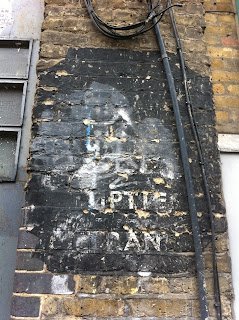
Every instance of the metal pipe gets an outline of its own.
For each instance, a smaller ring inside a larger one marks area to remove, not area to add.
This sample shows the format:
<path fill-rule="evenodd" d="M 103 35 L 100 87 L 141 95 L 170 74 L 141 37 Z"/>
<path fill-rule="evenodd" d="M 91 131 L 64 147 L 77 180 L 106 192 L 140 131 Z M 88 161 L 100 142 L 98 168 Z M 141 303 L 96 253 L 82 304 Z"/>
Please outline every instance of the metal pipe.
<path fill-rule="evenodd" d="M 159 26 L 157 23 L 154 27 L 163 63 L 169 87 L 175 118 L 179 141 L 181 154 L 183 164 L 188 200 L 190 213 L 191 217 L 196 260 L 197 272 L 199 288 L 200 303 L 201 319 L 205 320 L 209 318 L 206 292 L 203 260 L 201 243 L 199 227 L 196 208 L 195 195 L 187 149 L 181 116 L 177 99 L 177 95 L 168 57 L 162 36 L 160 30 Z M 147 0 L 149 5 L 149 9 L 152 13 L 153 8 L 152 5 L 151 0 Z M 154 17 L 153 22 L 154 24 L 156 22 Z"/>
<path fill-rule="evenodd" d="M 217 319 L 222 320 L 222 316 L 221 303 L 219 283 L 217 267 L 216 255 L 215 232 L 215 224 L 213 215 L 212 211 L 211 198 L 206 175 L 203 153 L 202 150 L 197 126 L 194 115 L 190 94 L 184 58 L 181 42 L 178 31 L 176 23 L 174 16 L 173 9 L 169 8 L 169 13 L 172 26 L 177 45 L 177 50 L 178 50 L 183 80 L 185 92 L 186 103 L 188 110 L 189 117 L 192 130 L 195 140 L 198 152 L 199 162 L 201 166 L 202 175 L 203 179 L 204 187 L 208 205 L 208 210 L 210 219 L 212 236 L 212 248 L 213 266 L 214 288 L 215 302 L 215 306 L 217 313 Z M 168 0 L 168 6 L 171 6 L 171 0 Z"/>

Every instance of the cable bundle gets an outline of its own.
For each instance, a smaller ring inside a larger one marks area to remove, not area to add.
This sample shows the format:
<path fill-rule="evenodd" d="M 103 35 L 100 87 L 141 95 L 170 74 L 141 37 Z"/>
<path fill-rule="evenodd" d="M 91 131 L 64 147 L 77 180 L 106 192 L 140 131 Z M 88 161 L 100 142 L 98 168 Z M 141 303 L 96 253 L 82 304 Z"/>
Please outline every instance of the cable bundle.
<path fill-rule="evenodd" d="M 181 7 L 181 4 L 176 4 L 168 6 L 163 10 L 156 13 L 155 9 L 159 7 L 158 3 L 148 14 L 145 20 L 137 23 L 123 26 L 117 26 L 111 25 L 102 21 L 100 17 L 95 13 L 91 0 L 84 0 L 86 6 L 93 22 L 100 32 L 101 32 L 105 35 L 111 38 L 118 39 L 129 39 L 135 37 L 148 31 L 155 27 L 156 24 L 161 21 L 166 11 L 175 6 Z M 149 24 L 155 17 L 158 20 L 154 23 L 149 25 Z"/>

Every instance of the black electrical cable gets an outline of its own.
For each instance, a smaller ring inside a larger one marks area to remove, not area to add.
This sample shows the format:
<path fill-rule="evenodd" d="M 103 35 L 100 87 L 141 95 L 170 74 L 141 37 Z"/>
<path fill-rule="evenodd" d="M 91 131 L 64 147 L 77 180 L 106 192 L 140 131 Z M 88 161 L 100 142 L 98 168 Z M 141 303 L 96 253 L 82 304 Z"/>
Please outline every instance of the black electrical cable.
<path fill-rule="evenodd" d="M 172 26 L 177 45 L 183 79 L 183 82 L 185 91 L 186 105 L 187 105 L 190 122 L 196 145 L 198 153 L 199 162 L 201 166 L 202 176 L 204 185 L 204 189 L 207 201 L 208 206 L 208 210 L 210 219 L 212 236 L 212 247 L 213 265 L 214 285 L 215 305 L 217 313 L 217 319 L 222 320 L 221 300 L 220 295 L 219 281 L 218 276 L 216 255 L 215 232 L 215 225 L 211 202 L 211 198 L 207 180 L 206 172 L 205 168 L 204 159 L 200 138 L 198 131 L 197 122 L 196 124 L 194 113 L 188 82 L 184 57 L 181 42 L 173 11 L 170 7 L 169 13 Z M 168 6 L 171 6 L 171 0 L 168 0 Z"/>
<path fill-rule="evenodd" d="M 141 34 L 145 33 L 154 28 L 155 25 L 159 22 L 160 22 L 164 15 L 167 10 L 169 10 L 169 6 L 156 14 L 153 9 L 160 5 L 157 5 L 153 8 L 152 7 L 153 11 L 150 11 L 145 20 L 137 23 L 124 26 L 116 26 L 108 24 L 101 20 L 101 19 L 96 13 L 94 10 L 91 0 L 84 0 L 86 6 L 92 20 L 95 25 L 99 31 L 100 31 L 105 35 L 111 38 L 118 39 L 129 39 L 137 36 Z M 157 18 L 153 24 L 148 27 L 147 26 L 149 22 Z M 122 32 L 131 31 L 131 30 L 135 31 L 129 34 L 123 34 Z M 180 4 L 176 4 L 172 6 L 183 6 Z M 116 31 L 120 31 L 121 33 L 120 33 Z"/>
<path fill-rule="evenodd" d="M 176 123 L 183 165 L 188 199 L 190 213 L 191 217 L 193 233 L 197 271 L 198 282 L 199 286 L 199 294 L 201 317 L 202 320 L 206 320 L 209 316 L 208 311 L 207 297 L 205 284 L 204 267 L 203 261 L 201 241 L 197 213 L 196 205 L 194 188 L 192 178 L 191 171 L 188 159 L 188 154 L 180 111 L 177 99 L 177 95 L 171 70 L 169 63 L 169 60 L 160 30 L 159 25 L 155 23 L 155 17 L 152 22 L 155 24 L 155 31 L 157 38 L 165 70 L 172 102 Z M 149 10 L 152 12 L 153 8 L 152 5 L 151 0 L 147 0 L 149 6 Z"/>
<path fill-rule="evenodd" d="M 181 116 L 177 100 L 177 96 L 173 78 L 170 67 L 167 54 L 158 23 L 162 18 L 165 12 L 174 6 L 182 6 L 180 5 L 174 5 L 168 6 L 157 14 L 154 10 L 160 6 L 160 0 L 154 8 L 152 5 L 151 0 L 147 0 L 149 7 L 149 13 L 147 17 L 144 21 L 134 24 L 120 27 L 107 24 L 100 19 L 95 12 L 92 5 L 91 0 L 84 0 L 92 20 L 98 29 L 107 36 L 116 39 L 126 39 L 131 38 L 148 31 L 153 28 L 155 29 L 167 78 L 175 116 L 179 139 L 181 153 L 185 176 L 189 206 L 192 223 L 195 251 L 199 288 L 201 319 L 204 320 L 208 319 L 208 312 L 207 299 L 205 285 L 204 268 L 203 264 L 202 249 L 198 222 L 196 206 L 194 189 L 188 157 L 187 149 L 186 145 Z M 125 32 L 131 30 L 137 30 L 130 34 L 126 34 L 118 33 L 117 31 Z M 152 20 L 153 23 L 151 27 L 146 28 L 147 23 Z M 187 87 L 186 95 L 190 98 L 189 92 Z"/>

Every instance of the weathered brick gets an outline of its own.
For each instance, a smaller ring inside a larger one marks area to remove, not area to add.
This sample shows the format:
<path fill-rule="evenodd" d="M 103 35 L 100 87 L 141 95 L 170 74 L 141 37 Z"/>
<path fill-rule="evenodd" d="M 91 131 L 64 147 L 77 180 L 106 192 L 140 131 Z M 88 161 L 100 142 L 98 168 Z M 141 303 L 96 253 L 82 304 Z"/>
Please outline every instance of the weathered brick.
<path fill-rule="evenodd" d="M 239 81 L 239 72 L 231 72 L 225 71 L 219 70 L 221 71 L 213 71 L 212 74 L 212 80 L 215 81 L 220 81 L 224 82 L 233 81 Z"/>
<path fill-rule="evenodd" d="M 217 122 L 224 121 L 228 121 L 229 118 L 228 111 L 216 111 L 216 116 Z"/>
<path fill-rule="evenodd" d="M 215 101 L 215 107 L 218 108 L 227 108 L 227 110 L 229 110 L 231 106 L 232 108 L 237 107 L 239 106 L 239 101 L 237 97 L 227 96 L 216 96 L 214 97 Z"/>
<path fill-rule="evenodd" d="M 219 286 L 221 295 L 224 293 L 230 293 L 232 288 L 231 287 L 231 281 L 230 277 L 231 276 L 227 277 L 224 275 L 219 275 Z M 213 276 L 209 277 L 207 275 L 206 280 L 206 286 L 207 292 L 208 294 L 213 296 L 214 294 L 214 280 Z"/>
<path fill-rule="evenodd" d="M 55 30 L 53 29 L 60 31 L 63 25 L 64 19 L 62 18 L 49 17 L 48 19 L 45 19 L 42 25 L 42 30 L 50 29 L 51 30 Z"/>
<path fill-rule="evenodd" d="M 184 278 L 186 277 L 177 279 L 171 279 L 170 282 L 170 291 L 174 293 L 184 293 L 197 294 L 198 290 L 197 278 Z"/>
<path fill-rule="evenodd" d="M 216 34 L 214 34 L 208 33 L 206 30 L 204 38 L 207 44 L 208 45 L 213 46 L 217 46 L 221 44 L 221 37 L 220 37 Z"/>
<path fill-rule="evenodd" d="M 40 302 L 40 298 L 34 297 L 23 297 L 14 295 L 12 298 L 12 304 L 11 311 L 11 315 L 17 317 L 37 317 L 39 316 Z"/>
<path fill-rule="evenodd" d="M 232 305 L 231 300 L 224 296 L 222 298 L 222 312 L 223 316 L 227 319 L 233 319 L 232 314 Z"/>
<path fill-rule="evenodd" d="M 226 37 L 225 37 L 221 39 L 223 45 L 227 47 L 234 47 L 239 48 L 239 43 L 237 37 L 232 37 L 234 36 L 228 37 L 230 36 Z"/>
<path fill-rule="evenodd" d="M 231 260 L 229 255 L 227 254 L 229 253 L 227 253 L 223 254 L 217 255 L 217 260 L 218 272 L 222 272 L 229 273 L 231 272 Z M 206 254 L 204 258 L 205 264 L 205 269 L 212 269 L 212 255 L 210 254 Z"/>
<path fill-rule="evenodd" d="M 102 293 L 106 290 L 105 289 L 104 285 L 102 285 L 103 279 L 103 277 L 95 275 L 76 275 L 74 278 L 77 283 L 77 292 L 80 293 Z"/>
<path fill-rule="evenodd" d="M 62 59 L 40 59 L 37 66 L 38 71 L 43 70 L 41 69 L 46 69 L 50 68 L 59 63 Z"/>
<path fill-rule="evenodd" d="M 107 276 L 85 275 L 79 276 L 74 276 L 78 284 L 78 293 L 96 293 L 119 294 L 125 295 L 128 294 L 133 294 L 142 292 L 149 293 L 169 293 L 169 284 L 167 278 L 156 278 L 125 276 Z"/>
<path fill-rule="evenodd" d="M 105 277 L 104 280 L 105 292 L 108 292 L 112 294 L 124 294 L 122 295 L 136 293 L 138 292 L 138 283 L 137 278 L 132 276 L 126 277 L 122 276 L 124 277 Z"/>
<path fill-rule="evenodd" d="M 57 297 L 51 296 L 44 298 L 43 301 L 42 305 L 41 316 L 43 315 L 46 316 L 54 316 L 60 313 L 61 311 L 61 303 L 62 299 Z"/>
<path fill-rule="evenodd" d="M 65 57 L 67 53 L 68 49 L 68 47 L 66 46 L 56 45 L 44 43 L 44 44 L 41 45 L 41 57 L 46 58 L 58 58 Z"/>
<path fill-rule="evenodd" d="M 61 6 L 67 4 L 78 4 L 79 2 L 79 0 L 46 0 L 44 1 L 48 4 L 52 4 L 61 5 Z"/>
<path fill-rule="evenodd" d="M 236 59 L 228 59 L 224 58 L 223 61 L 223 67 L 227 72 L 227 70 L 229 71 L 233 70 L 238 71 L 239 69 L 239 59 L 235 58 Z"/>
<path fill-rule="evenodd" d="M 208 3 L 205 2 L 204 4 L 204 8 L 206 12 L 209 11 L 217 11 L 226 12 L 224 11 L 229 12 L 233 12 L 233 7 L 231 3 L 214 3 L 216 2 L 212 3 L 214 4 Z"/>
<path fill-rule="evenodd" d="M 188 40 L 182 40 L 182 44 L 185 51 L 188 52 L 194 52 L 194 51 L 198 53 L 203 52 L 207 51 L 206 50 L 206 44 L 201 41 L 194 41 L 192 44 L 192 41 Z"/>
<path fill-rule="evenodd" d="M 224 297 L 223 296 L 221 300 L 222 304 L 222 318 L 225 319 L 232 320 L 231 306 L 230 301 L 226 298 Z M 200 301 L 193 300 L 192 303 L 192 316 L 198 316 L 200 315 L 199 302 Z M 209 315 L 212 317 L 216 317 L 216 311 L 213 300 L 209 300 L 208 303 Z"/>
<path fill-rule="evenodd" d="M 213 84 L 213 90 L 215 94 L 223 94 L 225 91 L 225 89 L 223 85 L 221 84 Z"/>
<path fill-rule="evenodd" d="M 43 270 L 43 262 L 41 259 L 41 254 L 37 252 L 32 252 L 18 251 L 17 254 L 16 266 L 16 270 L 20 270 L 37 271 Z"/>
<path fill-rule="evenodd" d="M 218 20 L 218 19 L 217 15 L 216 15 L 212 13 L 206 13 L 205 16 L 205 22 L 206 20 L 207 24 L 209 23 L 213 24 L 217 22 Z"/>
<path fill-rule="evenodd" d="M 215 242 L 217 253 L 221 253 L 229 250 L 229 246 L 228 233 L 226 232 L 224 233 L 216 235 Z M 207 247 L 207 248 L 211 250 L 211 242 L 210 242 Z"/>
<path fill-rule="evenodd" d="M 58 275 L 42 273 L 16 273 L 14 283 L 14 292 L 18 293 L 39 294 L 73 294 L 75 287 L 75 283 L 71 275 Z"/>
<path fill-rule="evenodd" d="M 18 249 L 35 249 L 35 248 L 38 243 L 38 237 L 31 233 L 25 230 L 20 230 L 18 238 Z"/>
<path fill-rule="evenodd" d="M 223 133 L 229 134 L 229 133 L 233 134 L 238 133 L 238 123 L 234 120 L 232 121 L 222 122 L 218 122 L 217 124 L 217 128 L 218 132 Z M 237 117 L 237 119 L 238 121 L 239 117 Z"/>
<path fill-rule="evenodd" d="M 172 317 L 182 317 L 187 315 L 188 313 L 188 303 L 186 300 L 176 299 L 165 300 L 149 299 L 129 299 L 131 300 L 127 300 L 129 307 L 129 311 L 131 316 L 138 317 L 163 317 L 167 318 Z"/>
<path fill-rule="evenodd" d="M 122 316 L 124 313 L 124 303 L 122 300 L 102 299 L 78 298 L 80 299 L 64 299 L 62 309 L 64 315 L 76 316 L 80 316 L 103 317 L 107 317 Z"/>
<path fill-rule="evenodd" d="M 77 32 L 79 31 L 84 32 L 88 31 L 88 32 L 93 30 L 93 28 L 92 27 L 91 30 L 89 29 L 91 25 L 93 27 L 92 24 L 90 24 L 88 20 L 84 19 L 81 18 L 81 19 L 74 17 L 68 17 L 70 18 L 65 18 L 63 22 L 63 30 L 68 31 Z"/>
<path fill-rule="evenodd" d="M 86 45 L 88 41 L 87 37 L 81 34 L 76 34 L 69 32 L 62 32 L 60 33 L 56 31 L 45 30 L 42 33 L 41 41 L 44 43 L 51 43 L 57 45 L 65 45 L 78 46 L 80 47 Z"/>
<path fill-rule="evenodd" d="M 195 15 L 190 16 L 190 19 L 185 19 L 185 15 L 184 14 L 182 15 L 176 15 L 176 22 L 181 25 L 190 26 L 205 26 L 205 21 L 203 16 L 199 16 Z"/>
<path fill-rule="evenodd" d="M 215 59 L 211 58 L 211 69 L 223 69 L 223 60 L 221 59 Z"/>
<path fill-rule="evenodd" d="M 140 287 L 139 286 L 140 292 L 151 293 L 159 294 L 164 293 L 168 293 L 170 292 L 169 281 L 168 279 L 159 277 L 146 278 L 142 277 L 144 278 L 139 279 L 139 283 Z"/>
<path fill-rule="evenodd" d="M 208 25 L 207 28 L 207 33 L 214 33 L 221 36 L 225 35 L 226 36 L 231 35 L 236 33 L 236 26 L 234 25 L 230 25 L 216 26 Z"/>
<path fill-rule="evenodd" d="M 56 17 L 74 16 L 76 17 L 83 16 L 87 15 L 87 10 L 85 6 L 86 5 L 70 6 L 59 6 L 54 4 L 50 5 L 48 4 L 45 8 L 45 16 L 48 17 L 53 17 L 58 18 Z"/>
<path fill-rule="evenodd" d="M 219 252 L 228 251 L 229 249 L 229 243 L 228 234 L 227 232 L 219 235 L 217 235 L 216 242 L 216 246 L 217 252 Z"/>
<path fill-rule="evenodd" d="M 239 112 L 238 108 L 234 108 L 233 110 L 233 107 L 230 111 L 229 118 L 233 123 L 234 121 L 236 126 L 237 124 L 238 119 L 239 121 Z"/>
<path fill-rule="evenodd" d="M 218 22 L 224 24 L 233 24 L 231 25 L 235 24 L 235 18 L 234 14 L 218 14 L 217 17 Z"/>
<path fill-rule="evenodd" d="M 229 93 L 235 95 L 239 95 L 239 84 L 237 85 L 229 85 L 228 88 Z"/>
<path fill-rule="evenodd" d="M 120 278 L 118 281 L 114 279 L 110 279 L 110 280 L 106 286 L 107 288 L 108 286 L 111 293 L 120 294 L 128 294 L 137 293 L 138 291 L 138 289 L 137 278 L 132 277 L 128 277 L 121 280 Z"/>
<path fill-rule="evenodd" d="M 210 57 L 215 57 L 232 58 L 238 58 L 238 50 L 237 50 L 234 48 L 226 47 L 220 48 L 218 47 L 208 46 L 208 52 Z"/>

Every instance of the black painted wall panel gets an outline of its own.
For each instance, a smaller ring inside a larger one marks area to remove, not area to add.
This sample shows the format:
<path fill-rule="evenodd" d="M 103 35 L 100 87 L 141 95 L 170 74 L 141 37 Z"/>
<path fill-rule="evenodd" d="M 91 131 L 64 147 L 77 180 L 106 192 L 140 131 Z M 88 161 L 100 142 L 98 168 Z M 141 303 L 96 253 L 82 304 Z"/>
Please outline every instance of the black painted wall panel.
<path fill-rule="evenodd" d="M 128 272 L 147 271 L 166 274 L 182 272 L 194 273 L 195 269 L 190 215 L 188 211 L 187 197 L 176 129 L 166 78 L 158 52 L 138 52 L 126 50 L 86 49 L 70 49 L 65 60 L 40 75 L 38 94 L 38 102 L 33 112 L 34 120 L 29 169 L 32 175 L 28 185 L 27 198 L 28 206 L 25 213 L 24 224 L 34 226 L 31 232 L 38 237 L 39 241 L 36 246 L 49 271 L 60 272 Z M 224 213 L 220 195 L 220 176 L 210 79 L 189 70 L 192 100 L 203 148 L 212 198 L 213 210 L 218 213 Z M 194 139 L 191 133 L 177 57 L 170 53 L 170 62 L 175 80 L 189 154 L 196 195 L 203 245 L 207 245 L 210 240 L 210 228 L 200 169 Z M 223 232 L 225 228 L 225 221 L 222 217 L 216 223 L 218 231 Z"/>

